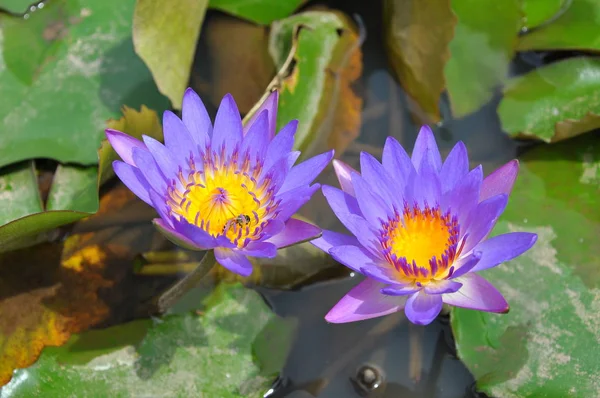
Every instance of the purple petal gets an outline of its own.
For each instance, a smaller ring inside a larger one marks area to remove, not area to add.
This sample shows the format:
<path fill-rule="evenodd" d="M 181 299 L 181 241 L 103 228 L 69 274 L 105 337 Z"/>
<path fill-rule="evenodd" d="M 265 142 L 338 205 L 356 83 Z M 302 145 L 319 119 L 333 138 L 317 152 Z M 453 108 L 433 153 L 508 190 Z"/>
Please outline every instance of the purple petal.
<path fill-rule="evenodd" d="M 445 193 L 451 190 L 460 183 L 469 171 L 469 164 L 467 150 L 463 142 L 459 141 L 453 148 L 443 164 L 440 173 L 440 179 L 442 186 L 442 193 Z"/>
<path fill-rule="evenodd" d="M 151 189 L 145 178 L 139 169 L 124 162 L 120 161 L 113 161 L 113 168 L 115 173 L 119 178 L 135 195 L 148 204 L 152 206 L 152 204 L 149 193 Z"/>
<path fill-rule="evenodd" d="M 415 174 L 413 173 L 410 179 L 412 185 L 412 200 L 422 206 L 426 204 L 430 206 L 435 206 L 441 202 L 441 184 L 438 173 L 434 168 L 436 166 L 429 160 L 432 156 L 426 155 L 423 159 L 418 175 L 415 179 Z"/>
<path fill-rule="evenodd" d="M 474 267 L 478 264 L 482 256 L 482 252 L 479 250 L 474 250 L 471 254 L 461 259 L 454 264 L 455 271 L 451 274 L 451 279 L 454 279 L 472 271 Z"/>
<path fill-rule="evenodd" d="M 335 151 L 331 150 L 309 159 L 293 167 L 288 174 L 285 182 L 278 193 L 279 194 L 295 188 L 311 184 L 313 181 L 329 163 L 333 157 Z"/>
<path fill-rule="evenodd" d="M 339 246 L 345 246 L 347 245 L 358 246 L 359 244 L 358 240 L 353 236 L 345 234 L 335 232 L 327 230 L 323 230 L 321 237 L 313 240 L 310 243 L 327 253 L 328 253 L 331 248 Z"/>
<path fill-rule="evenodd" d="M 236 250 L 221 248 L 215 248 L 214 252 L 217 262 L 229 270 L 242 276 L 245 277 L 249 276 L 253 270 L 252 265 L 245 255 Z"/>
<path fill-rule="evenodd" d="M 397 285 L 387 286 L 381 289 L 381 293 L 384 294 L 394 296 L 405 296 L 416 293 L 423 288 L 412 284 L 408 284 L 406 285 Z"/>
<path fill-rule="evenodd" d="M 197 144 L 203 151 L 209 141 L 212 133 L 212 123 L 204 105 L 198 95 L 189 87 L 185 92 L 183 99 L 182 110 L 182 120 L 196 144 Z"/>
<path fill-rule="evenodd" d="M 338 213 L 363 215 L 355 197 L 350 195 L 339 189 L 329 186 L 323 186 L 322 189 L 323 194 L 327 200 L 329 205 L 335 214 L 338 215 Z"/>
<path fill-rule="evenodd" d="M 149 152 L 152 156 L 165 177 L 168 179 L 176 179 L 179 169 L 177 161 L 173 156 L 173 154 L 162 144 L 153 138 L 145 135 L 142 137 L 147 147 Z M 134 150 L 134 155 L 139 152 L 139 150 Z M 137 163 L 136 164 L 140 169 L 141 167 Z"/>
<path fill-rule="evenodd" d="M 366 266 L 373 267 L 377 267 L 374 261 L 375 261 L 369 253 L 361 247 L 357 246 L 335 246 L 328 253 L 337 261 L 356 272 L 362 273 L 361 268 Z M 394 283 L 398 283 L 395 280 Z"/>
<path fill-rule="evenodd" d="M 351 178 L 352 174 L 359 174 L 356 170 L 344 162 L 336 159 L 334 159 L 332 163 L 340 185 L 341 189 L 345 192 L 352 196 L 355 196 L 354 188 L 352 185 Z"/>
<path fill-rule="evenodd" d="M 264 234 L 263 240 L 267 240 L 271 237 L 276 235 L 283 231 L 285 229 L 285 225 L 284 221 L 277 219 L 272 219 L 270 220 L 269 220 L 266 226 L 262 229 L 261 233 Z"/>
<path fill-rule="evenodd" d="M 274 244 L 267 242 L 251 242 L 244 248 L 239 250 L 240 253 L 247 256 L 266 258 L 275 258 L 277 254 L 277 248 Z"/>
<path fill-rule="evenodd" d="M 453 293 L 457 291 L 462 287 L 461 283 L 450 280 L 441 280 L 443 281 L 432 282 L 426 285 L 424 289 L 425 293 L 432 295 L 441 294 Z"/>
<path fill-rule="evenodd" d="M 150 190 L 150 198 L 152 202 L 152 205 L 159 215 L 165 222 L 165 224 L 172 228 L 174 228 L 172 220 L 169 213 L 169 208 L 165 201 L 164 197 L 158 194 L 154 190 Z"/>
<path fill-rule="evenodd" d="M 418 171 L 422 164 L 424 159 L 429 158 L 429 162 L 432 164 L 435 171 L 439 172 L 442 165 L 441 156 L 438 149 L 433 132 L 429 126 L 422 126 L 416 140 L 412 155 L 412 164 Z"/>
<path fill-rule="evenodd" d="M 274 137 L 268 146 L 264 163 L 264 168 L 269 169 L 277 161 L 281 158 L 287 155 L 292 151 L 294 143 L 294 137 L 298 124 L 298 120 L 292 120 L 282 128 L 278 134 Z"/>
<path fill-rule="evenodd" d="M 482 252 L 482 257 L 472 270 L 472 272 L 480 271 L 486 269 L 491 268 L 499 264 L 510 260 L 522 254 L 533 246 L 537 240 L 537 235 L 532 233 L 520 232 L 514 232 L 493 237 L 478 244 L 473 250 Z"/>
<path fill-rule="evenodd" d="M 419 325 L 426 325 L 432 322 L 437 317 L 443 307 L 442 296 L 438 294 L 434 295 L 430 295 L 421 290 L 420 292 L 408 298 L 406 303 L 405 312 L 408 319 L 412 322 Z"/>
<path fill-rule="evenodd" d="M 381 227 L 382 223 L 393 216 L 393 208 L 391 203 L 388 203 L 378 195 L 378 190 L 364 180 L 365 179 L 358 174 L 353 174 L 352 179 L 352 183 L 355 189 L 355 193 L 358 204 L 365 219 L 375 228 Z"/>
<path fill-rule="evenodd" d="M 278 248 L 282 248 L 306 241 L 312 240 L 321 234 L 321 229 L 314 225 L 294 218 L 290 218 L 285 225 L 285 229 L 280 233 L 268 239 L 269 242 L 273 244 Z"/>
<path fill-rule="evenodd" d="M 467 253 L 473 249 L 478 244 L 488 235 L 495 225 L 499 217 L 506 207 L 508 200 L 508 196 L 505 194 L 501 194 L 490 198 L 480 203 L 470 216 L 470 220 L 467 227 L 466 235 L 466 241 L 463 250 Z"/>
<path fill-rule="evenodd" d="M 214 248 L 217 244 L 217 243 L 214 237 L 204 230 L 195 225 L 191 224 L 184 219 L 178 220 L 173 220 L 174 228 L 175 230 L 185 236 L 189 239 L 197 246 L 206 249 Z M 226 241 L 230 244 L 229 240 Z"/>
<path fill-rule="evenodd" d="M 247 122 L 244 128 L 244 134 L 246 134 L 255 122 L 258 114 L 260 114 L 263 110 L 267 110 L 269 115 L 268 122 L 268 126 L 267 135 L 270 142 L 275 135 L 276 124 L 278 103 L 278 92 L 273 90 L 265 100 L 254 114 Z"/>
<path fill-rule="evenodd" d="M 197 251 L 207 249 L 197 245 L 191 240 L 180 232 L 178 232 L 168 225 L 164 220 L 160 218 L 153 219 L 153 223 L 162 234 L 170 241 L 176 245 L 185 249 Z"/>
<path fill-rule="evenodd" d="M 510 195 L 519 170 L 519 164 L 518 160 L 512 160 L 499 168 L 486 177 L 482 183 L 479 202 L 499 194 Z"/>
<path fill-rule="evenodd" d="M 277 195 L 276 198 L 281 201 L 278 207 L 278 211 L 279 213 L 277 217 L 282 220 L 287 220 L 299 210 L 305 203 L 309 201 L 312 195 L 321 187 L 318 183 L 308 187 L 301 187 L 288 191 L 281 195 Z"/>
<path fill-rule="evenodd" d="M 407 182 L 408 176 L 413 172 L 414 168 L 410 158 L 404 149 L 396 139 L 392 137 L 387 137 L 383 150 L 382 161 L 383 166 L 391 177 L 395 180 L 397 185 L 404 187 Z"/>
<path fill-rule="evenodd" d="M 470 273 L 456 279 L 463 284 L 461 289 L 454 293 L 446 294 L 442 296 L 443 302 L 453 306 L 472 309 L 489 312 L 502 313 L 507 313 L 510 307 L 500 292 L 491 284 L 479 275 Z"/>
<path fill-rule="evenodd" d="M 338 212 L 336 214 L 338 218 L 347 229 L 357 238 L 361 245 L 371 253 L 373 257 L 383 259 L 381 252 L 381 245 L 375 231 L 371 227 L 369 223 L 365 219 L 358 215 L 354 214 Z"/>
<path fill-rule="evenodd" d="M 225 149 L 225 154 L 228 155 L 232 153 L 234 148 L 242 141 L 242 136 L 243 138 L 241 117 L 237 106 L 231 94 L 226 94 L 223 98 L 218 109 L 214 125 L 214 130 L 211 145 L 212 149 L 219 153 L 224 146 Z"/>
<path fill-rule="evenodd" d="M 151 154 L 147 151 L 139 148 L 134 148 L 133 155 L 133 160 L 139 171 L 142 174 L 149 185 L 151 187 L 160 194 L 165 194 L 167 189 L 167 183 L 163 174 L 159 168 Z"/>
<path fill-rule="evenodd" d="M 397 192 L 403 190 L 404 187 L 398 186 L 394 180 L 377 160 L 371 155 L 365 152 L 360 153 L 361 175 L 368 183 L 376 194 L 383 199 L 387 207 L 391 209 L 395 206 L 397 208 L 401 208 L 403 204 L 398 197 Z"/>
<path fill-rule="evenodd" d="M 326 321 L 332 323 L 344 323 L 358 321 L 387 315 L 401 310 L 404 306 L 406 300 L 405 297 L 398 297 L 380 294 L 380 290 L 385 285 L 369 279 L 366 279 L 352 289 L 331 309 L 325 317 Z"/>
<path fill-rule="evenodd" d="M 365 264 L 367 265 L 360 268 L 360 272 L 365 275 L 382 283 L 390 285 L 397 285 L 401 282 L 396 278 L 397 272 L 391 268 L 391 266 L 387 264 L 380 266 L 369 264 Z"/>
<path fill-rule="evenodd" d="M 138 148 L 146 150 L 146 147 L 143 142 L 128 135 L 122 132 L 115 130 L 110 129 L 106 129 L 105 132 L 107 138 L 112 147 L 115 151 L 121 158 L 124 162 L 130 165 L 135 165 L 132 158 L 133 148 Z"/>
<path fill-rule="evenodd" d="M 193 155 L 197 154 L 196 145 L 185 125 L 183 123 L 172 111 L 165 111 L 163 115 L 163 127 L 165 146 L 180 163 L 182 159 L 187 160 Z"/>
<path fill-rule="evenodd" d="M 457 216 L 459 225 L 461 228 L 461 236 L 463 236 L 465 231 L 467 221 L 472 211 L 477 205 L 479 201 L 479 192 L 483 176 L 482 166 L 478 167 L 470 171 L 455 188 L 442 196 L 442 211 L 451 210 L 452 214 Z"/>
<path fill-rule="evenodd" d="M 243 139 L 241 150 L 241 155 L 244 156 L 247 151 L 253 154 L 252 158 L 257 156 L 261 159 L 263 159 L 269 145 L 268 134 L 268 116 L 267 111 L 262 111 L 258 116 L 256 120 L 249 129 Z"/>

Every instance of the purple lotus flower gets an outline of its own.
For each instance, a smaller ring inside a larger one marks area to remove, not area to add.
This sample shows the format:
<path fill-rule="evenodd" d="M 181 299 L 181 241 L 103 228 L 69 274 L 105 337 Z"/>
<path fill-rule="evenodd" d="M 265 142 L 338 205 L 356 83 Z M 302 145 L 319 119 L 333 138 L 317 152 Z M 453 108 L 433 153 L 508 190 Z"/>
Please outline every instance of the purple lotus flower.
<path fill-rule="evenodd" d="M 361 174 L 342 162 L 333 161 L 342 190 L 323 185 L 322 190 L 335 214 L 354 236 L 327 231 L 312 243 L 352 270 L 368 276 L 343 297 L 325 317 L 328 322 L 339 323 L 355 321 L 381 316 L 404 309 L 408 319 L 417 324 L 429 324 L 440 313 L 443 304 L 491 312 L 507 313 L 509 307 L 502 295 L 488 282 L 476 273 L 516 257 L 532 247 L 537 238 L 536 234 L 520 232 L 505 234 L 486 239 L 506 205 L 518 171 L 518 161 L 512 160 L 484 179 L 481 166 L 469 171 L 466 147 L 459 141 L 443 163 L 431 130 L 425 126 L 420 130 L 411 159 L 395 138 L 389 137 L 384 145 L 382 164 L 365 152 L 360 157 Z"/>
<path fill-rule="evenodd" d="M 290 217 L 319 189 L 319 184 L 309 185 L 333 157 L 333 151 L 321 154 L 294 166 L 300 152 L 292 150 L 297 121 L 291 121 L 275 136 L 275 129 L 278 95 L 274 91 L 244 127 L 235 101 L 229 94 L 224 97 L 217 112 L 214 128 L 200 97 L 189 88 L 183 98 L 182 120 L 168 110 L 163 115 L 164 145 L 145 135 L 142 142 L 118 131 L 106 130 L 106 136 L 123 161 L 115 161 L 113 165 L 116 174 L 138 197 L 156 209 L 160 217 L 154 220 L 155 225 L 174 243 L 193 250 L 213 250 L 217 261 L 226 268 L 243 276 L 251 275 L 252 267 L 246 256 L 275 258 L 277 249 L 319 236 L 321 232 L 317 226 Z"/>

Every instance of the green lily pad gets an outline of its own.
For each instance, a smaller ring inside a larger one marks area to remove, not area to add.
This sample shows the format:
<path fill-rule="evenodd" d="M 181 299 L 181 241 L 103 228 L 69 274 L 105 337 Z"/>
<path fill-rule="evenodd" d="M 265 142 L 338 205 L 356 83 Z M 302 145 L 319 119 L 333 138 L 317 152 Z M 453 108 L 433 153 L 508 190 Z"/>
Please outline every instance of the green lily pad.
<path fill-rule="evenodd" d="M 521 51 L 540 50 L 592 50 L 596 51 L 600 50 L 600 33 L 597 28 L 600 23 L 600 3 L 595 0 L 573 0 L 566 2 L 565 7 L 560 15 L 557 19 L 546 25 L 532 31 L 520 37 L 517 44 L 517 50 Z M 545 0 L 538 0 L 541 2 Z"/>
<path fill-rule="evenodd" d="M 37 2 L 30 0 L 0 0 L 0 8 L 1 8 L 11 13 L 21 14 L 27 11 L 30 5 L 37 3 Z"/>
<path fill-rule="evenodd" d="M 133 22 L 133 40 L 136 52 L 145 62 L 152 73 L 160 91 L 170 99 L 174 108 L 181 109 L 183 95 L 188 84 L 197 41 L 208 4 L 208 0 L 191 0 L 172 2 L 149 0 L 137 0 Z"/>
<path fill-rule="evenodd" d="M 232 398 L 241 397 L 262 397 L 276 377 L 273 371 L 281 369 L 286 358 L 294 325 L 272 313 L 258 293 L 240 286 L 220 284 L 204 301 L 205 307 L 203 315 L 194 312 L 172 315 L 152 321 L 143 320 L 98 331 L 92 331 L 74 337 L 63 347 L 45 349 L 38 362 L 29 368 L 16 371 L 12 381 L 0 390 L 2 398 L 32 396 L 56 397 L 75 396 L 97 397 L 102 396 L 129 397 L 134 396 L 187 397 L 198 396 Z"/>
<path fill-rule="evenodd" d="M 449 97 L 453 115 L 460 118 L 474 112 L 491 99 L 496 88 L 502 84 L 507 75 L 509 64 L 514 55 L 517 37 L 519 31 L 521 27 L 521 12 L 519 0 L 498 1 L 494 0 L 456 0 L 451 2 L 452 8 L 458 19 L 453 40 L 450 43 L 450 58 L 446 64 L 444 72 Z"/>
<path fill-rule="evenodd" d="M 251 21 L 260 24 L 266 25 L 271 23 L 276 20 L 285 18 L 292 14 L 298 7 L 308 0 L 247 0 L 243 1 L 235 0 L 210 0 L 210 7 L 219 10 L 237 17 Z"/>
<path fill-rule="evenodd" d="M 400 83 L 409 96 L 419 105 L 420 109 L 414 111 L 418 118 L 425 123 L 440 122 L 439 106 L 440 96 L 445 88 L 444 67 L 450 56 L 448 45 L 454 35 L 454 27 L 456 23 L 456 18 L 452 11 L 449 0 L 424 1 L 414 0 L 397 1 L 393 0 L 385 0 L 384 5 L 384 13 L 385 40 L 389 55 L 391 64 Z"/>
<path fill-rule="evenodd" d="M 353 23 L 347 16 L 338 12 L 309 11 L 272 23 L 269 50 L 280 70 L 266 92 L 278 87 L 280 95 L 280 105 L 277 117 L 277 127 L 281 128 L 292 119 L 298 119 L 300 123 L 295 137 L 295 149 L 302 151 L 302 157 L 306 158 L 329 148 L 334 148 L 339 157 L 349 143 L 357 137 L 360 129 L 362 101 L 353 91 L 351 86 L 362 74 L 362 54 L 360 50 L 361 39 Z M 252 110 L 247 116 L 252 115 Z"/>
<path fill-rule="evenodd" d="M 0 37 L 4 45 L 3 56 L 0 60 L 0 89 L 5 100 L 0 103 L 0 119 L 4 120 L 0 134 L 0 167 L 23 160 L 37 158 L 51 158 L 63 163 L 74 163 L 92 165 L 97 163 L 97 150 L 103 137 L 104 122 L 109 118 L 119 116 L 121 105 L 139 107 L 142 102 L 155 109 L 166 109 L 167 101 L 158 92 L 147 68 L 134 52 L 131 38 L 133 2 L 113 0 L 81 3 L 76 0 L 59 0 L 50 2 L 30 15 L 27 19 L 0 15 L 3 27 Z"/>
<path fill-rule="evenodd" d="M 553 63 L 547 66 L 539 68 L 522 76 L 511 79 L 506 86 L 498 110 L 503 129 L 511 135 L 537 138 L 547 142 L 559 141 L 600 127 L 600 81 L 597 77 L 600 73 L 600 58 L 579 57 Z"/>
<path fill-rule="evenodd" d="M 535 246 L 525 254 L 507 263 L 481 273 L 505 295 L 511 307 L 509 314 L 492 314 L 457 308 L 452 310 L 452 324 L 459 356 L 475 376 L 478 389 L 492 396 L 503 397 L 600 397 L 600 383 L 597 377 L 600 372 L 600 363 L 597 359 L 600 352 L 600 247 L 597 240 L 600 235 L 599 189 L 600 185 L 600 143 L 596 136 L 586 135 L 551 146 L 540 146 L 527 153 L 522 159 L 520 175 L 513 190 L 509 204 L 495 229 L 494 234 L 518 231 L 536 232 L 539 238 Z"/>
<path fill-rule="evenodd" d="M 549 22 L 564 12 L 569 5 L 570 1 L 568 0 L 521 0 L 523 15 L 523 27 L 529 30 Z"/>

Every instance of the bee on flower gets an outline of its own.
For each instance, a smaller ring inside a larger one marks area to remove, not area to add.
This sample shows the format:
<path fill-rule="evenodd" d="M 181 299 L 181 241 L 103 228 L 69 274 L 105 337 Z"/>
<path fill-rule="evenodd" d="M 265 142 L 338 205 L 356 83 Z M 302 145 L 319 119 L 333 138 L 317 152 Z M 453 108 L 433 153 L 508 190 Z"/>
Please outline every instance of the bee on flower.
<path fill-rule="evenodd" d="M 108 129 L 106 135 L 112 146 L 122 159 L 113 163 L 116 175 L 141 199 L 156 209 L 160 217 L 154 220 L 154 224 L 174 243 L 193 250 L 213 250 L 217 262 L 232 271 L 244 276 L 251 275 L 252 266 L 247 256 L 274 258 L 278 249 L 320 236 L 321 230 L 316 226 L 292 217 L 321 186 L 312 182 L 333 157 L 333 151 L 323 153 L 296 165 L 300 152 L 293 150 L 297 121 L 291 121 L 275 134 L 278 99 L 277 91 L 272 93 L 244 126 L 234 99 L 228 94 L 222 100 L 213 125 L 199 96 L 190 88 L 184 94 L 181 119 L 168 110 L 163 115 L 164 145 L 147 135 L 140 141 L 121 132 Z"/>
<path fill-rule="evenodd" d="M 394 138 L 389 137 L 385 144 L 381 163 L 367 153 L 360 153 L 361 174 L 341 161 L 333 160 L 341 189 L 323 185 L 322 191 L 335 214 L 350 232 L 352 236 L 324 230 L 323 235 L 312 243 L 355 272 L 367 277 L 343 297 L 325 317 L 331 323 L 344 323 L 377 317 L 404 310 L 409 320 L 416 324 L 428 324 L 436 318 L 444 304 L 484 311 L 503 313 L 509 311 L 509 305 L 498 290 L 477 273 L 519 256 L 533 246 L 537 238 L 534 233 L 518 232 L 487 238 L 504 209 L 518 172 L 518 163 L 515 159 L 484 178 L 481 165 L 470 171 L 466 147 L 459 141 L 443 163 L 431 129 L 424 125 L 419 134 L 411 158 Z"/>

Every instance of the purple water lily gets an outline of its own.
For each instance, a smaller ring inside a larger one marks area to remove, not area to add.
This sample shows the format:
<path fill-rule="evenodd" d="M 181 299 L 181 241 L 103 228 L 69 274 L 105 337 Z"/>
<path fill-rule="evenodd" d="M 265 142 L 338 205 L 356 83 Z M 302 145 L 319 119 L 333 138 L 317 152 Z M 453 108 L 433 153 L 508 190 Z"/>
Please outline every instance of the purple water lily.
<path fill-rule="evenodd" d="M 429 324 L 440 313 L 443 303 L 482 311 L 503 313 L 508 311 L 509 305 L 497 289 L 475 272 L 493 267 L 520 255 L 532 247 L 538 237 L 534 233 L 516 232 L 487 238 L 504 208 L 518 172 L 518 163 L 515 159 L 501 167 L 484 179 L 481 165 L 470 172 L 466 147 L 459 141 L 443 163 L 431 130 L 426 126 L 421 129 L 411 159 L 395 138 L 389 137 L 385 144 L 381 163 L 367 153 L 361 153 L 360 164 L 362 175 L 343 162 L 333 161 L 342 190 L 324 185 L 322 190 L 335 214 L 354 236 L 327 231 L 312 243 L 349 268 L 368 277 L 342 298 L 326 316 L 326 320 L 333 323 L 351 322 L 385 315 L 404 309 L 408 319 L 417 324 Z"/>
<path fill-rule="evenodd" d="M 113 166 L 116 174 L 138 197 L 156 209 L 160 217 L 154 220 L 155 225 L 174 243 L 193 250 L 213 250 L 217 261 L 226 268 L 243 276 L 251 275 L 252 265 L 246 256 L 273 258 L 277 249 L 319 236 L 321 232 L 317 226 L 290 217 L 305 203 L 320 186 L 311 183 L 333 158 L 333 151 L 321 154 L 294 166 L 300 152 L 292 150 L 297 123 L 295 119 L 275 134 L 278 93 L 273 92 L 244 127 L 235 101 L 229 94 L 224 97 L 217 112 L 214 128 L 200 97 L 189 88 L 183 97 L 182 120 L 168 110 L 163 115 L 164 145 L 150 137 L 144 136 L 142 142 L 116 130 L 107 130 L 106 135 L 112 146 L 124 161 L 114 161 Z"/>

